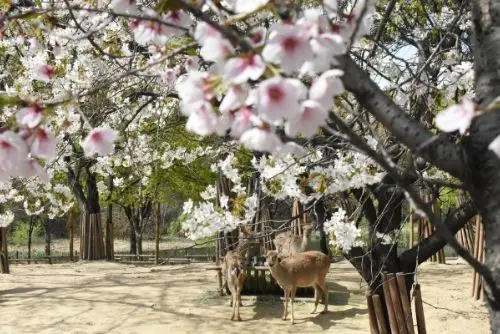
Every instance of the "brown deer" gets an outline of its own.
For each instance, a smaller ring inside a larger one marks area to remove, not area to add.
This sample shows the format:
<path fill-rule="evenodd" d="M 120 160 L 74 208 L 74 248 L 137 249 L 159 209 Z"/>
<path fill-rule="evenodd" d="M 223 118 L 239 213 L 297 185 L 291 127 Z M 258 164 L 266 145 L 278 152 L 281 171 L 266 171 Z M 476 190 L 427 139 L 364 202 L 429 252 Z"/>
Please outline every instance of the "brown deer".
<path fill-rule="evenodd" d="M 235 313 L 236 315 L 236 320 L 241 321 L 239 307 L 242 306 L 241 298 L 241 294 L 246 276 L 245 274 L 246 270 L 246 265 L 244 257 L 236 250 L 232 250 L 227 253 L 224 258 L 223 273 L 225 281 L 231 293 L 232 298 L 231 303 L 233 310 L 231 320 L 235 320 Z"/>
<path fill-rule="evenodd" d="M 241 300 L 241 294 L 246 276 L 246 263 L 245 256 L 249 250 L 259 245 L 259 241 L 255 238 L 253 233 L 249 231 L 246 227 L 242 227 L 239 236 L 238 244 L 236 249 L 228 251 L 223 259 L 222 270 L 224 284 L 229 290 L 232 296 L 231 303 L 230 305 L 233 307 L 233 312 L 231 320 L 234 320 L 236 314 L 237 321 L 241 320 L 239 309 L 240 306 L 243 306 Z"/>
<path fill-rule="evenodd" d="M 303 225 L 303 235 L 287 235 L 286 233 L 282 233 L 276 236 L 276 237 L 273 241 L 275 245 L 277 251 L 281 257 L 288 257 L 301 252 L 305 251 L 310 241 L 312 232 L 314 228 L 311 224 Z"/>
<path fill-rule="evenodd" d="M 324 313 L 328 311 L 328 289 L 326 283 L 326 276 L 330 267 L 330 260 L 326 255 L 318 251 L 309 251 L 296 254 L 288 258 L 281 259 L 277 251 L 269 251 L 266 255 L 268 265 L 272 275 L 284 291 L 285 302 L 284 303 L 284 311 L 282 320 L 286 320 L 288 309 L 288 298 L 291 297 L 291 322 L 294 323 L 294 300 L 297 287 L 314 287 L 315 291 L 315 305 L 312 313 L 316 312 L 320 297 L 323 294 L 324 310 L 320 313 Z"/>

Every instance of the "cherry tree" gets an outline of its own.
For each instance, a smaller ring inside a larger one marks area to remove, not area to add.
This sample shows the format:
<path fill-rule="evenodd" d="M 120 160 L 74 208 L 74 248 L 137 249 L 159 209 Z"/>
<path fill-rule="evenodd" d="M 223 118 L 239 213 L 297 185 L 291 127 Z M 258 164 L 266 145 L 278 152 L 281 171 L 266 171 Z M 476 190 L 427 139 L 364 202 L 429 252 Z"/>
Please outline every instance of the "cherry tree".
<path fill-rule="evenodd" d="M 355 210 L 330 212 L 325 227 L 337 236 L 336 243 L 374 289 L 379 283 L 381 270 L 412 272 L 417 265 L 448 243 L 484 277 L 493 332 L 500 327 L 500 288 L 498 228 L 499 156 L 498 90 L 498 23 L 500 1 L 367 1 L 239 1 L 160 1 L 152 5 L 119 0 L 94 4 L 67 0 L 59 2 L 10 3 L 1 17 L 4 72 L 0 102 L 4 110 L 0 140 L 0 178 L 46 176 L 45 168 L 58 140 L 67 162 L 69 182 L 82 208 L 94 215 L 100 213 L 96 177 L 97 155 L 109 155 L 113 150 L 113 143 L 125 148 L 139 116 L 156 114 L 160 118 L 173 117 L 186 124 L 186 129 L 200 136 L 218 136 L 239 141 L 246 149 L 260 152 L 253 163 L 264 191 L 276 198 L 296 197 L 305 203 L 317 203 L 340 193 L 357 202 L 368 222 L 370 252 L 357 242 L 359 230 L 350 222 Z M 244 209 L 235 215 L 221 212 L 211 206 L 212 197 L 196 206 L 186 204 L 186 212 L 192 214 L 186 226 L 194 238 L 215 232 L 215 228 L 233 228 L 252 215 L 254 199 L 234 182 L 233 192 L 242 195 Z M 408 203 L 437 228 L 435 234 L 398 257 L 394 250 L 394 232 L 401 228 L 401 203 Z M 435 214 L 418 193 L 421 187 L 463 187 L 473 199 L 450 213 L 445 220 Z M 483 216 L 486 234 L 487 263 L 478 263 L 452 236 L 477 211 Z M 87 198 L 83 194 L 79 171 L 86 172 Z M 220 167 L 226 177 L 236 179 L 237 172 Z M 207 225 L 202 217 L 214 217 L 215 226 Z M 297 187 L 297 180 L 304 180 L 304 187 Z"/>

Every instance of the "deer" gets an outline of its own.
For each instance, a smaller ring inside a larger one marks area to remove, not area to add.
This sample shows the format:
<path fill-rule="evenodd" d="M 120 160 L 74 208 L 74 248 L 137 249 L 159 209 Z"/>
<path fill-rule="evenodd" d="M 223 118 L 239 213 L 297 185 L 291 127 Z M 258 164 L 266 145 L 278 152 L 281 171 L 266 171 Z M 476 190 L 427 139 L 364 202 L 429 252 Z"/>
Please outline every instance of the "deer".
<path fill-rule="evenodd" d="M 241 293 L 246 277 L 246 261 L 245 256 L 250 249 L 260 243 L 257 241 L 252 239 L 253 234 L 244 227 L 243 227 L 239 234 L 238 246 L 233 250 L 228 251 L 223 259 L 222 272 L 225 286 L 227 286 L 232 296 L 230 305 L 233 309 L 231 320 L 234 320 L 236 315 L 236 320 L 241 321 L 239 307 L 242 306 Z"/>
<path fill-rule="evenodd" d="M 314 228 L 311 224 L 308 224 L 303 227 L 303 236 L 295 235 L 289 236 L 284 233 L 278 234 L 273 241 L 277 251 L 282 258 L 292 256 L 297 253 L 304 252 L 309 244 L 312 232 Z"/>
<path fill-rule="evenodd" d="M 320 313 L 326 313 L 328 310 L 328 290 L 326 282 L 326 276 L 330 267 L 330 261 L 328 256 L 318 251 L 309 251 L 295 254 L 295 255 L 284 259 L 280 258 L 278 251 L 268 251 L 266 255 L 266 261 L 272 275 L 283 290 L 285 299 L 284 304 L 284 312 L 281 319 L 286 320 L 288 313 L 288 299 L 291 298 L 291 323 L 294 324 L 294 300 L 297 287 L 314 287 L 315 293 L 315 305 L 312 314 L 316 312 L 320 297 L 322 294 L 324 303 L 324 310 Z"/>
<path fill-rule="evenodd" d="M 225 282 L 231 293 L 232 298 L 231 301 L 232 311 L 232 315 L 231 320 L 235 320 L 235 314 L 237 321 L 241 321 L 240 312 L 239 308 L 242 306 L 241 298 L 241 294 L 246 276 L 245 274 L 246 268 L 245 258 L 236 250 L 232 250 L 227 253 L 224 258 L 224 265 L 223 269 Z"/>

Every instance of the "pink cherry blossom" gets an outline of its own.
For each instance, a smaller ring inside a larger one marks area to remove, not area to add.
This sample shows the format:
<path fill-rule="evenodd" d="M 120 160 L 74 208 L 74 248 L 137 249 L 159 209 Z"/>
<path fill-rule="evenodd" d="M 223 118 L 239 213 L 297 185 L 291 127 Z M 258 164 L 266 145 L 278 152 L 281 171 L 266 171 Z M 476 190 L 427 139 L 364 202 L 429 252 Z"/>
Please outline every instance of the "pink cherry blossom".
<path fill-rule="evenodd" d="M 0 134 L 0 162 L 2 162 L 3 170 L 10 171 L 14 168 L 23 160 L 27 157 L 28 153 L 27 145 L 23 139 L 17 134 L 11 131 L 6 131 Z"/>
<path fill-rule="evenodd" d="M 223 61 L 232 53 L 234 52 L 234 48 L 228 40 L 223 38 L 216 38 L 208 37 L 203 41 L 203 45 L 200 51 L 200 56 L 207 61 L 212 61 L 216 63 Z"/>
<path fill-rule="evenodd" d="M 300 115 L 298 117 L 289 120 L 285 127 L 285 131 L 287 135 L 294 137 L 300 134 L 307 138 L 311 138 L 317 131 L 319 127 L 325 124 L 328 117 L 327 111 L 323 108 L 321 104 L 316 101 L 312 100 L 307 100 L 302 103 L 302 107 Z"/>
<path fill-rule="evenodd" d="M 31 154 L 36 157 L 44 158 L 50 160 L 54 158 L 56 154 L 56 139 L 53 133 L 48 129 L 42 129 L 40 128 L 35 131 L 33 141 L 31 145 Z"/>
<path fill-rule="evenodd" d="M 164 17 L 165 22 L 167 22 L 182 28 L 186 29 L 190 27 L 193 21 L 190 16 L 190 15 L 180 10 L 170 10 Z M 173 27 L 168 27 L 167 30 L 169 36 L 178 36 L 184 34 L 185 31 L 182 29 L 177 29 Z"/>
<path fill-rule="evenodd" d="M 463 135 L 469 127 L 471 122 L 475 115 L 476 106 L 474 102 L 466 98 L 460 104 L 449 107 L 442 112 L 437 115 L 435 119 L 436 127 L 442 131 L 447 132 L 453 132 L 457 130 Z"/>
<path fill-rule="evenodd" d="M 283 70 L 288 73 L 298 71 L 303 65 L 307 61 L 313 58 L 313 53 L 310 45 L 308 39 L 307 31 L 302 27 L 297 25 L 283 24 L 275 24 L 271 30 L 267 43 L 263 50 L 262 54 L 265 60 L 280 65 Z"/>
<path fill-rule="evenodd" d="M 34 79 L 41 81 L 45 83 L 49 83 L 54 76 L 55 75 L 55 71 L 53 67 L 49 65 L 45 64 L 43 64 L 37 67 L 34 75 Z"/>
<path fill-rule="evenodd" d="M 188 120 L 186 124 L 186 129 L 197 134 L 202 136 L 206 136 L 211 134 L 215 132 L 217 124 L 217 118 L 213 111 L 210 103 L 203 101 L 193 104 L 193 110 L 190 114 Z"/>
<path fill-rule="evenodd" d="M 49 176 L 46 170 L 39 164 L 37 160 L 29 158 L 22 161 L 18 166 L 13 176 L 25 177 L 26 178 L 37 177 L 45 183 L 48 183 L 50 180 Z"/>
<path fill-rule="evenodd" d="M 33 104 L 33 105 L 22 108 L 16 112 L 16 120 L 19 125 L 27 127 L 32 128 L 36 127 L 42 120 L 42 115 L 44 110 L 37 104 Z"/>
<path fill-rule="evenodd" d="M 205 43 L 208 38 L 214 38 L 218 39 L 222 38 L 222 37 L 221 33 L 214 28 L 208 24 L 204 22 L 199 22 L 196 26 L 194 34 L 194 38 L 196 39 L 198 43 L 202 44 L 206 44 Z"/>
<path fill-rule="evenodd" d="M 260 78 L 265 71 L 266 67 L 265 63 L 262 60 L 261 56 L 257 54 L 249 54 L 242 57 L 230 58 L 232 59 L 228 60 L 224 68 L 224 74 L 226 78 L 236 84 L 240 84 L 248 81 L 249 80 L 256 80 Z"/>
<path fill-rule="evenodd" d="M 257 48 L 262 46 L 265 44 L 266 40 L 267 29 L 264 27 L 258 27 L 253 29 L 250 33 L 248 37 L 246 37 L 246 40 L 252 47 Z"/>
<path fill-rule="evenodd" d="M 242 106 L 243 106 L 248 95 L 248 87 L 243 85 L 232 85 L 226 95 L 219 106 L 219 110 L 224 113 L 231 111 L 236 110 Z"/>
<path fill-rule="evenodd" d="M 238 138 L 246 131 L 251 128 L 254 123 L 253 118 L 254 120 L 255 116 L 248 107 L 243 109 L 236 113 L 235 114 L 233 123 L 231 129 L 231 136 Z"/>
<path fill-rule="evenodd" d="M 184 63 L 184 67 L 187 72 L 192 71 L 198 71 L 200 67 L 199 62 L 199 57 L 197 56 L 190 56 L 188 57 L 187 57 Z"/>
<path fill-rule="evenodd" d="M 272 153 L 277 151 L 282 145 L 280 138 L 273 132 L 268 129 L 264 129 L 255 127 L 248 130 L 243 133 L 240 138 L 240 142 L 247 148 L 251 150 L 259 151 L 264 152 L 268 152 Z"/>
<path fill-rule="evenodd" d="M 296 156 L 300 158 L 304 156 L 307 152 L 305 148 L 298 144 L 294 142 L 288 142 L 284 144 L 277 150 L 276 155 L 281 156 L 285 156 L 289 154 Z"/>
<path fill-rule="evenodd" d="M 215 133 L 219 136 L 224 136 L 231 127 L 232 122 L 234 118 L 234 116 L 230 113 L 223 113 L 223 114 L 217 117 L 216 124 Z"/>
<path fill-rule="evenodd" d="M 113 153 L 114 149 L 114 142 L 118 136 L 118 132 L 108 128 L 93 128 L 81 144 L 84 151 L 85 156 L 90 157 L 96 155 L 105 156 Z"/>
<path fill-rule="evenodd" d="M 174 84 L 178 76 L 180 71 L 178 67 L 174 67 L 176 68 L 168 68 L 161 74 L 161 78 L 164 83 L 169 87 Z"/>
<path fill-rule="evenodd" d="M 212 78 L 208 72 L 191 71 L 178 78 L 176 85 L 176 89 L 181 99 L 181 110 L 185 116 L 189 116 L 193 108 L 192 105 L 200 102 L 201 101 L 207 101 L 213 99 L 215 86 L 211 82 Z"/>
<path fill-rule="evenodd" d="M 157 22 L 145 20 L 131 24 L 131 26 L 134 38 L 138 44 L 143 45 L 154 44 L 160 46 L 165 45 L 169 37 L 166 27 Z M 153 11 L 152 16 L 157 16 Z M 149 10 L 147 13 L 150 14 Z"/>
<path fill-rule="evenodd" d="M 343 84 L 339 77 L 343 75 L 343 71 L 339 70 L 332 70 L 324 72 L 319 78 L 315 79 L 309 91 L 309 95 L 310 99 L 314 100 L 320 103 L 324 108 L 328 109 L 332 103 L 334 97 L 339 95 L 343 93 L 345 89 Z"/>
<path fill-rule="evenodd" d="M 112 0 L 111 2 L 111 6 L 114 12 L 119 13 L 134 13 L 137 11 L 136 2 L 135 0 Z"/>
<path fill-rule="evenodd" d="M 294 118 L 300 112 L 299 99 L 303 94 L 299 92 L 304 90 L 303 85 L 297 79 L 286 79 L 278 76 L 266 80 L 261 83 L 258 88 L 257 105 L 259 114 L 267 121 L 272 122 L 281 120 L 283 118 Z"/>

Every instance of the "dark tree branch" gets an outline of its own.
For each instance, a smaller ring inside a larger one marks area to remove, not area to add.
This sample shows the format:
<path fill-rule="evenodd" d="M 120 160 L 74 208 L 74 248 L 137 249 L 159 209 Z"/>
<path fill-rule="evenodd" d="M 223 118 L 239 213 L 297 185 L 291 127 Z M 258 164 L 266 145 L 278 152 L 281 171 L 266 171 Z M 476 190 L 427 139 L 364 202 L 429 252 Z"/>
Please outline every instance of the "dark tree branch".
<path fill-rule="evenodd" d="M 418 257 L 418 265 L 429 259 L 434 254 L 444 247 L 447 243 L 442 236 L 435 232 L 430 236 L 425 239 L 417 245 L 402 253 L 399 258 L 402 269 L 406 272 L 411 272 L 416 266 Z M 469 200 L 459 207 L 450 213 L 444 223 L 452 233 L 456 233 L 468 223 L 477 213 L 477 209 L 472 200 Z"/>
<path fill-rule="evenodd" d="M 351 58 L 345 56 L 344 61 L 344 70 L 346 75 L 343 76 L 343 81 L 347 89 L 354 94 L 359 103 L 365 107 L 376 119 L 389 129 L 396 138 L 410 148 L 413 152 L 419 151 L 424 158 L 444 170 L 457 177 L 464 176 L 464 157 L 461 148 L 453 143 L 443 138 L 439 140 L 432 140 L 434 136 L 431 132 L 398 107 L 393 100 L 389 98 Z"/>

